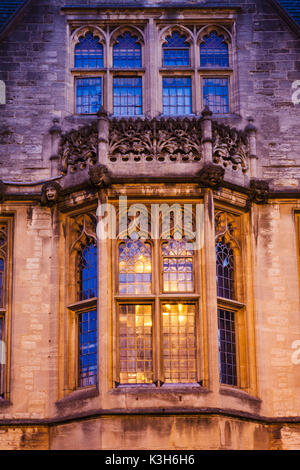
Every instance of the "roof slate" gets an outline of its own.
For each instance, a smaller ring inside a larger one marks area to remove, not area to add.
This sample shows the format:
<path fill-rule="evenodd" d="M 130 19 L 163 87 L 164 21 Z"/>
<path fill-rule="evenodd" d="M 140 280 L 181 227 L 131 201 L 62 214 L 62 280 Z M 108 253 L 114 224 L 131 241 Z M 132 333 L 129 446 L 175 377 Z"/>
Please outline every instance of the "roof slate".
<path fill-rule="evenodd" d="M 277 0 L 278 2 L 287 12 L 298 24 L 300 27 L 300 0 Z"/>
<path fill-rule="evenodd" d="M 0 30 L 6 26 L 6 25 L 13 17 L 17 12 L 26 2 L 26 0 L 0 0 Z"/>

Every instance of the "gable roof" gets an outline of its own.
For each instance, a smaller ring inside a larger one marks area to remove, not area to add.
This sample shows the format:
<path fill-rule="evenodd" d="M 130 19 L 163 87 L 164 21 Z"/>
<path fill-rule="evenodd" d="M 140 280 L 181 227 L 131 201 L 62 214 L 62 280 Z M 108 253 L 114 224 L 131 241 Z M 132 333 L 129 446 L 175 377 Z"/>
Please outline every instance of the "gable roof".
<path fill-rule="evenodd" d="M 33 0 L 0 0 L 0 39 L 14 24 L 32 1 Z M 270 0 L 277 8 L 277 9 L 285 18 L 289 22 L 291 27 L 299 33 L 300 29 L 300 0 Z M 116 4 L 120 6 L 125 6 L 126 2 L 123 0 L 111 0 L 110 5 Z M 168 1 L 167 3 L 170 7 L 173 1 Z M 108 3 L 104 0 L 100 0 L 99 3 Z M 217 6 L 218 2 L 215 0 L 213 3 Z M 147 4 L 147 1 L 142 1 L 143 5 Z M 164 6 L 164 2 L 161 2 L 159 6 Z M 202 6 L 206 3 L 211 3 L 209 2 L 202 2 Z M 192 0 L 191 5 L 196 2 Z M 173 2 L 178 4 L 178 0 Z M 189 0 L 186 4 L 190 4 Z M 228 5 L 228 0 L 227 1 L 227 7 Z M 127 2 L 130 3 L 130 0 Z"/>
<path fill-rule="evenodd" d="M 32 0 L 0 0 L 0 37 L 8 29 L 13 25 L 15 21 L 18 17 L 25 9 Z"/>

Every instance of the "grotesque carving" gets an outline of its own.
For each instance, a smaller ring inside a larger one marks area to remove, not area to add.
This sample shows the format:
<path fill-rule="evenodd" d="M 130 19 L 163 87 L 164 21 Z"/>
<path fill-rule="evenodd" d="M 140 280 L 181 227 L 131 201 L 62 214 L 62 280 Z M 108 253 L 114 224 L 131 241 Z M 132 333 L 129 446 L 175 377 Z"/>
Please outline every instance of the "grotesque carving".
<path fill-rule="evenodd" d="M 198 172 L 199 180 L 201 186 L 215 188 L 219 187 L 222 183 L 224 179 L 225 169 L 222 167 L 217 165 L 211 164 L 207 164 Z"/>
<path fill-rule="evenodd" d="M 51 207 L 57 203 L 58 202 L 61 190 L 61 187 L 57 182 L 51 181 L 46 183 L 42 186 L 42 189 L 41 204 L 46 206 Z"/>
<path fill-rule="evenodd" d="M 265 204 L 268 202 L 269 194 L 269 185 L 268 181 L 261 180 L 257 179 L 252 179 L 250 182 L 250 193 L 248 201 L 248 206 L 253 202 L 257 204 Z"/>
<path fill-rule="evenodd" d="M 98 165 L 91 166 L 89 170 L 89 174 L 91 183 L 95 186 L 99 188 L 102 187 L 107 187 L 111 185 L 111 179 L 109 174 L 108 169 L 105 165 L 101 164 L 96 164 Z"/>
<path fill-rule="evenodd" d="M 225 167 L 231 165 L 232 169 L 236 171 L 239 167 L 244 173 L 249 169 L 248 160 L 248 140 L 247 133 L 213 121 L 212 124 L 213 146 L 213 161 L 218 164 L 220 163 Z"/>
<path fill-rule="evenodd" d="M 118 120 L 113 118 L 110 123 L 109 148 L 109 157 L 110 161 L 155 161 L 162 162 L 166 160 L 175 161 L 199 161 L 202 157 L 201 128 L 201 121 L 198 119 L 182 119 L 178 118 L 160 119 L 122 119 Z"/>
<path fill-rule="evenodd" d="M 98 137 L 97 124 L 93 122 L 93 124 L 85 126 L 77 130 L 73 130 L 67 133 L 62 136 L 59 149 L 60 167 L 62 174 L 67 174 L 68 168 L 72 173 L 80 169 L 84 169 L 89 165 L 95 164 L 97 160 Z"/>

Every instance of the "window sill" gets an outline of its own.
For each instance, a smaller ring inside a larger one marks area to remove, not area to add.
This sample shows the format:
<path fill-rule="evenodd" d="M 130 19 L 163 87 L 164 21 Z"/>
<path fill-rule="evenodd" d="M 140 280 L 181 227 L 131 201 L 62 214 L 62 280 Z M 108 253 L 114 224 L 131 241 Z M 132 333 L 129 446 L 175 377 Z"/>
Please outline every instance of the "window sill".
<path fill-rule="evenodd" d="M 164 384 L 158 388 L 155 384 L 139 384 L 141 385 L 133 384 L 121 384 L 112 390 L 113 394 L 117 393 L 140 394 L 153 393 L 157 394 L 166 393 L 180 393 L 187 394 L 196 392 L 197 393 L 210 393 L 211 390 L 198 384 L 185 384 Z"/>
<path fill-rule="evenodd" d="M 70 304 L 67 308 L 73 311 L 77 311 L 77 310 L 86 308 L 95 307 L 95 306 L 97 303 L 97 297 L 92 297 L 94 298 L 87 299 Z"/>
<path fill-rule="evenodd" d="M 235 300 L 221 297 L 217 297 L 218 305 L 223 305 L 227 307 L 229 307 L 237 309 L 241 309 L 246 305 L 242 303 Z"/>
<path fill-rule="evenodd" d="M 165 72 L 182 71 L 193 72 L 194 70 L 194 68 L 190 66 L 169 66 L 167 67 L 161 67 L 160 70 L 159 68 L 160 72 Z"/>
<path fill-rule="evenodd" d="M 63 408 L 68 406 L 74 402 L 91 398 L 95 397 L 99 395 L 99 391 L 97 387 L 95 386 L 90 386 L 92 387 L 87 387 L 83 389 L 78 389 L 72 392 L 67 396 L 55 402 L 55 405 L 59 408 Z"/>
<path fill-rule="evenodd" d="M 254 396 L 249 394 L 249 393 L 238 388 L 239 387 L 229 386 L 224 385 L 220 387 L 219 392 L 221 395 L 230 396 L 238 399 L 244 402 L 248 402 L 251 406 L 260 407 L 262 400 Z"/>

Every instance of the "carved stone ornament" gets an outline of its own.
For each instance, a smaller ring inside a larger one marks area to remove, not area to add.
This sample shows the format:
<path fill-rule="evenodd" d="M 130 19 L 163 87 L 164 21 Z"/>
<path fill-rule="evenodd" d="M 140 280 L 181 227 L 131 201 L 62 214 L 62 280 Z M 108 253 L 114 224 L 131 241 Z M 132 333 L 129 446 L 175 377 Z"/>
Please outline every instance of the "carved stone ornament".
<path fill-rule="evenodd" d="M 95 186 L 99 188 L 102 187 L 107 187 L 111 185 L 111 179 L 109 174 L 108 169 L 105 165 L 101 164 L 97 164 L 95 165 L 90 167 L 89 171 L 89 175 L 91 183 Z"/>
<path fill-rule="evenodd" d="M 6 188 L 5 185 L 1 179 L 0 182 L 0 203 L 2 203 L 5 199 Z"/>
<path fill-rule="evenodd" d="M 215 188 L 219 187 L 222 183 L 224 179 L 225 170 L 223 167 L 209 163 L 209 164 L 205 165 L 198 173 L 199 181 L 201 185 L 201 186 Z"/>
<path fill-rule="evenodd" d="M 42 187 L 41 204 L 48 207 L 52 207 L 53 206 L 58 202 L 61 191 L 61 187 L 57 182 L 53 181 L 50 181 L 45 183 Z"/>
<path fill-rule="evenodd" d="M 73 130 L 67 133 L 62 136 L 58 153 L 60 160 L 60 169 L 62 174 L 67 174 L 68 170 L 71 172 L 76 172 L 77 170 L 84 169 L 89 165 L 95 164 L 97 160 L 98 136 L 97 123 L 93 123 L 77 130 Z"/>
<path fill-rule="evenodd" d="M 115 118 L 110 121 L 109 142 L 109 158 L 111 162 L 124 161 L 156 161 L 160 162 L 167 161 L 199 161 L 202 157 L 201 128 L 201 120 L 194 118 L 185 118 L 151 119 L 153 120 L 139 118 L 135 119 L 117 119 Z"/>
<path fill-rule="evenodd" d="M 213 159 L 214 163 L 221 164 L 225 167 L 231 166 L 233 170 L 241 169 L 245 173 L 249 169 L 248 160 L 248 138 L 247 133 L 216 122 L 217 121 L 212 121 L 213 153 Z"/>
<path fill-rule="evenodd" d="M 253 202 L 257 204 L 265 204 L 268 202 L 269 194 L 269 184 L 267 181 L 256 179 L 252 179 L 250 182 L 250 188 L 249 203 Z"/>

